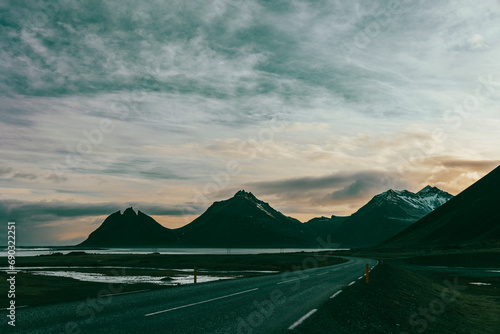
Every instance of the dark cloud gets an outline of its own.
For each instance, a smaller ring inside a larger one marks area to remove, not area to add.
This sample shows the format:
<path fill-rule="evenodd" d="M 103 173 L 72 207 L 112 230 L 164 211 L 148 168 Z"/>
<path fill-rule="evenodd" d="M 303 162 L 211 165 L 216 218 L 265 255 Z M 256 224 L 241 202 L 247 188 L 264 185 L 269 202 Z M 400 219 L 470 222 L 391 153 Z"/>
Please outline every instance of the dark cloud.
<path fill-rule="evenodd" d="M 461 159 L 455 156 L 437 156 L 430 158 L 428 158 L 422 161 L 422 164 L 426 166 L 437 167 L 443 167 L 450 170 L 454 170 L 456 172 L 473 172 L 486 173 L 494 169 L 500 165 L 500 160 L 475 160 Z"/>
<path fill-rule="evenodd" d="M 12 168 L 8 167 L 1 167 L 0 165 L 0 176 L 2 176 L 10 174 L 13 170 Z"/>
<path fill-rule="evenodd" d="M 25 179 L 32 180 L 36 180 L 38 177 L 38 175 L 31 173 L 23 173 L 19 172 L 21 173 L 15 173 L 13 176 L 13 178 Z"/>
<path fill-rule="evenodd" d="M 242 187 L 249 191 L 255 192 L 256 195 L 269 195 L 276 198 L 273 202 L 277 207 L 286 208 L 289 212 L 297 209 L 298 202 L 302 210 L 306 207 L 331 207 L 337 205 L 347 205 L 351 208 L 356 209 L 363 205 L 365 201 L 374 196 L 390 189 L 410 189 L 412 180 L 410 176 L 403 177 L 394 171 L 364 170 L 366 171 L 348 172 L 344 172 L 318 177 L 306 177 L 266 182 L 258 182 L 245 184 Z M 289 203 L 296 203 L 295 208 Z"/>
<path fill-rule="evenodd" d="M 36 123 L 26 118 L 26 116 L 20 116 L 18 113 L 9 111 L 8 112 L 4 110 L 5 111 L 0 111 L 0 122 L 3 123 L 8 126 L 18 126 L 27 127 L 32 126 Z"/>
<path fill-rule="evenodd" d="M 500 165 L 500 160 L 462 160 L 457 159 L 453 160 L 445 160 L 438 162 L 443 166 L 449 168 L 457 168 L 478 171 L 476 170 L 483 171 L 488 171 L 492 170 Z"/>
<path fill-rule="evenodd" d="M 62 201 L 51 201 L 29 202 L 14 200 L 0 200 L 0 216 L 11 221 L 19 221 L 34 224 L 46 221 L 54 221 L 69 218 L 98 216 L 103 215 L 108 215 L 119 210 L 123 210 L 127 207 L 131 206 L 142 211 L 147 214 L 154 215 L 167 215 L 175 216 L 196 214 L 200 212 L 200 208 L 193 206 L 172 206 L 156 204 L 135 202 L 136 203 L 81 203 Z"/>
<path fill-rule="evenodd" d="M 372 194 L 376 192 L 384 191 L 391 187 L 394 183 L 392 178 L 385 174 L 372 173 L 374 174 L 359 175 L 354 181 L 343 188 L 339 190 L 335 191 L 326 197 L 335 200 L 348 200 L 355 199 L 366 196 L 366 194 Z"/>
<path fill-rule="evenodd" d="M 363 192 L 363 190 L 372 190 L 374 185 L 388 187 L 386 186 L 400 185 L 401 181 L 394 176 L 395 172 L 385 171 L 360 171 L 358 172 L 343 172 L 325 176 L 317 177 L 305 177 L 274 181 L 264 182 L 258 182 L 246 184 L 245 187 L 249 189 L 254 189 L 262 194 L 285 194 L 289 192 L 303 192 L 316 190 L 335 189 L 339 189 L 331 195 L 335 198 L 339 198 L 343 196 L 351 196 L 356 193 L 358 194 Z"/>
<path fill-rule="evenodd" d="M 154 180 L 161 180 L 176 179 L 178 180 L 186 178 L 178 172 L 184 170 L 181 168 L 176 168 L 176 171 L 169 167 L 161 166 L 164 162 L 154 161 L 151 159 L 142 158 L 142 159 L 131 157 L 130 159 L 122 158 L 112 162 L 103 170 L 98 172 L 111 175 L 129 175 L 138 176 L 142 178 Z M 174 161 L 169 164 L 175 165 Z"/>
<path fill-rule="evenodd" d="M 75 244 L 82 241 L 82 236 L 72 240 L 58 240 L 57 235 L 61 233 L 69 233 L 74 229 L 87 229 L 80 224 L 97 225 L 102 223 L 102 218 L 96 216 L 106 216 L 117 211 L 123 212 L 126 208 L 132 206 L 135 211 L 139 210 L 149 215 L 156 216 L 176 216 L 199 214 L 202 208 L 194 205 L 183 205 L 172 206 L 148 203 L 83 203 L 56 201 L 50 201 L 31 202 L 15 200 L 0 200 L 0 217 L 6 221 L 16 222 L 19 245 L 44 245 L 56 243 L 69 244 Z M 0 238 L 0 245 L 6 245 L 6 235 L 2 234 Z M 84 218 L 90 218 L 91 222 L 87 220 Z"/>

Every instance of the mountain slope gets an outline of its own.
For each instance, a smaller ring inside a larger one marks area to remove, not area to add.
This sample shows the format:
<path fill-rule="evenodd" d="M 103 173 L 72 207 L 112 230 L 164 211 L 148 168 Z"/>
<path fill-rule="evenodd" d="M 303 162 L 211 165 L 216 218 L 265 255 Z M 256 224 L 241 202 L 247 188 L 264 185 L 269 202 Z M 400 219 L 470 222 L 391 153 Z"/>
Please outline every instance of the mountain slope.
<path fill-rule="evenodd" d="M 386 248 L 418 248 L 460 246 L 489 247 L 500 247 L 500 167 L 497 168 L 442 206 L 407 229 L 380 246 Z"/>
<path fill-rule="evenodd" d="M 107 217 L 100 227 L 90 234 L 88 238 L 77 246 L 92 247 L 148 247 L 163 246 L 178 241 L 175 232 L 162 226 L 149 216 L 140 211 L 136 214 L 132 208 L 127 208 L 122 215 L 119 211 L 114 213 Z"/>
<path fill-rule="evenodd" d="M 376 196 L 364 206 L 342 223 L 333 239 L 343 247 L 367 247 L 376 245 L 390 238 L 405 229 L 443 204 L 450 200 L 453 196 L 437 188 L 428 186 L 417 193 L 413 193 L 406 190 L 400 191 L 390 190 Z"/>
<path fill-rule="evenodd" d="M 206 212 L 189 224 L 176 230 L 184 246 L 210 247 L 312 247 L 317 246 L 314 232 L 298 220 L 286 216 L 272 208 L 269 204 L 259 200 L 251 193 L 243 191 L 239 191 L 230 199 L 214 203 Z"/>
<path fill-rule="evenodd" d="M 322 244 L 329 244 L 333 238 L 344 221 L 345 221 L 350 217 L 346 217 L 336 216 L 332 215 L 330 218 L 326 217 L 319 217 L 313 218 L 305 223 L 304 224 L 315 232 L 318 237 L 323 241 Z"/>

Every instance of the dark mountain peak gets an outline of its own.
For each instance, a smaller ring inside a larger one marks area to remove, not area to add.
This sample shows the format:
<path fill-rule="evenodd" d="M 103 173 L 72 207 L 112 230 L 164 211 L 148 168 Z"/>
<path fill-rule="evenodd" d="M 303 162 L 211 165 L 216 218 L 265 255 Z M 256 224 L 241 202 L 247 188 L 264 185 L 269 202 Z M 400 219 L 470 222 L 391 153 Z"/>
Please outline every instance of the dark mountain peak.
<path fill-rule="evenodd" d="M 385 192 L 380 194 L 379 196 L 384 197 L 388 197 L 401 195 L 404 191 L 400 191 L 392 189 L 389 189 L 389 190 Z"/>
<path fill-rule="evenodd" d="M 450 194 L 436 187 L 433 187 L 428 185 L 424 188 L 415 194 L 418 196 L 422 198 L 428 197 L 427 198 L 443 199 L 446 201 L 454 197 Z M 445 203 L 440 203 L 443 204 Z"/>
<path fill-rule="evenodd" d="M 241 189 L 232 198 L 214 203 L 200 216 L 190 223 L 178 229 L 181 237 L 181 242 L 186 245 L 200 247 L 293 247 L 316 247 L 318 244 L 316 240 L 314 231 L 297 220 L 286 216 L 273 208 L 267 203 L 258 199 L 251 193 Z"/>
<path fill-rule="evenodd" d="M 139 211 L 136 213 L 131 206 L 125 210 L 122 214 L 118 211 L 108 216 L 100 226 L 94 231 L 89 236 L 85 241 L 79 245 L 89 247 L 149 247 L 170 245 L 177 241 L 177 236 L 175 232 L 163 226 L 157 222 L 151 217 Z"/>
<path fill-rule="evenodd" d="M 235 196 L 242 195 L 248 193 L 244 190 L 239 190 L 235 195 Z"/>
<path fill-rule="evenodd" d="M 124 212 L 123 215 L 124 216 L 135 216 L 137 215 L 135 211 L 134 211 L 132 207 L 127 208 Z"/>
<path fill-rule="evenodd" d="M 254 195 L 250 192 L 246 192 L 245 190 L 239 190 L 234 196 L 234 197 L 241 196 Z"/>
<path fill-rule="evenodd" d="M 376 202 L 376 204 L 380 205 L 386 202 L 387 201 L 392 201 L 396 199 L 404 193 L 403 191 L 399 191 L 391 189 L 390 189 L 387 191 L 382 193 L 375 196 L 374 199 L 378 199 Z"/>
<path fill-rule="evenodd" d="M 108 216 L 110 217 L 107 218 L 116 217 L 120 217 L 122 215 L 121 212 L 122 211 L 117 211 L 115 212 Z"/>
<path fill-rule="evenodd" d="M 433 190 L 438 190 L 438 188 L 437 187 L 433 187 L 433 186 L 428 185 L 426 186 L 418 192 L 423 192 Z"/>
<path fill-rule="evenodd" d="M 431 185 L 427 185 L 427 186 L 420 190 L 420 191 L 416 193 L 420 195 L 422 194 L 437 193 L 442 191 L 439 188 L 430 186 Z"/>
<path fill-rule="evenodd" d="M 234 196 L 234 198 L 244 198 L 255 202 L 259 202 L 259 201 L 251 192 L 247 192 L 244 190 L 239 190 Z"/>

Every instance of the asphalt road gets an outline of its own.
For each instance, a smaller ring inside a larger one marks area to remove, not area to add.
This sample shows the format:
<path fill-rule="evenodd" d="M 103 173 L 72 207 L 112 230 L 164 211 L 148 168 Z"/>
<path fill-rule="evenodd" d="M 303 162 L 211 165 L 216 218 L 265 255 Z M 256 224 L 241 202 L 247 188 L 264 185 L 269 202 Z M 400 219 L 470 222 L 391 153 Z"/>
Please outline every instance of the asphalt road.
<path fill-rule="evenodd" d="M 16 309 L 16 328 L 7 325 L 6 311 L 0 311 L 1 318 L 0 333 L 69 333 L 73 334 L 86 333 L 94 334 L 135 333 L 239 333 L 249 334 L 284 333 L 293 333 L 295 327 L 323 303 L 349 284 L 364 284 L 365 263 L 372 267 L 377 264 L 376 260 L 357 258 L 349 258 L 347 263 L 280 274 L 188 285 L 169 289 L 122 294 L 101 293 L 94 298 L 84 301 L 45 306 Z M 314 267 L 314 260 L 311 260 L 307 267 Z M 120 293 L 117 286 L 115 292 Z"/>

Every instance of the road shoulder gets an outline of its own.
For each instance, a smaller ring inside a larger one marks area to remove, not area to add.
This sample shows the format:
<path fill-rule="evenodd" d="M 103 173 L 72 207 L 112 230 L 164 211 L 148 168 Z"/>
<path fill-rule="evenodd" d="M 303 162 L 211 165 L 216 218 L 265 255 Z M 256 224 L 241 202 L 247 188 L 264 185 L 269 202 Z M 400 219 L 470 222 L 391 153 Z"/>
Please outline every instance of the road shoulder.
<path fill-rule="evenodd" d="M 293 333 L 347 333 L 351 334 L 362 333 L 396 333 L 400 334 L 415 333 L 486 333 L 497 334 L 500 327 L 500 292 L 497 288 L 500 284 L 500 277 L 481 277 L 454 276 L 450 273 L 430 272 L 423 270 L 407 269 L 398 265 L 387 264 L 377 266 L 370 274 L 370 284 L 360 281 L 343 289 L 341 293 L 321 306 L 316 312 L 293 331 Z M 479 282 L 492 285 L 482 285 L 470 284 Z"/>

